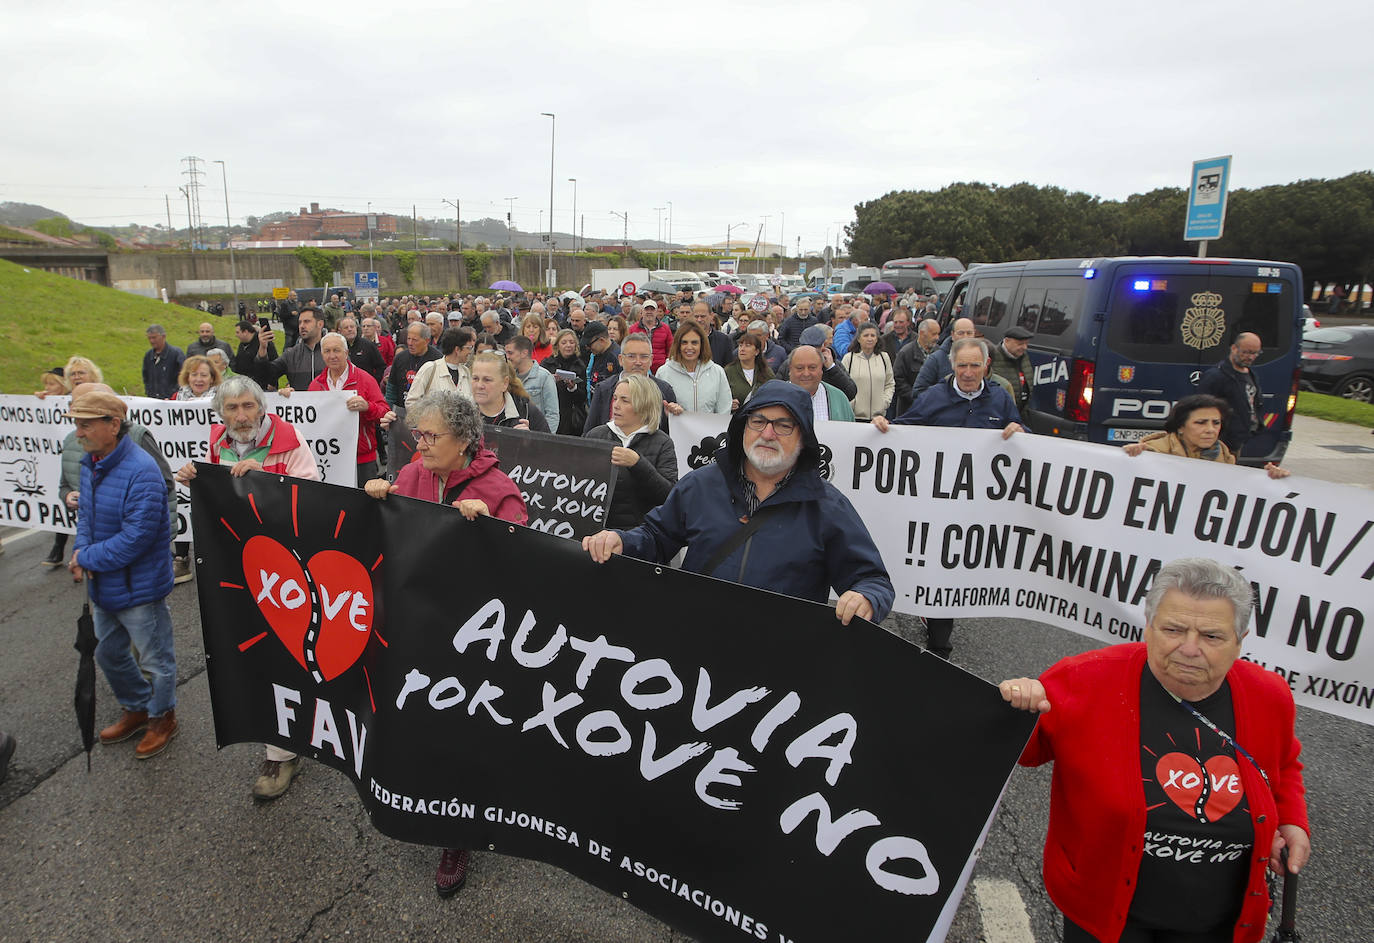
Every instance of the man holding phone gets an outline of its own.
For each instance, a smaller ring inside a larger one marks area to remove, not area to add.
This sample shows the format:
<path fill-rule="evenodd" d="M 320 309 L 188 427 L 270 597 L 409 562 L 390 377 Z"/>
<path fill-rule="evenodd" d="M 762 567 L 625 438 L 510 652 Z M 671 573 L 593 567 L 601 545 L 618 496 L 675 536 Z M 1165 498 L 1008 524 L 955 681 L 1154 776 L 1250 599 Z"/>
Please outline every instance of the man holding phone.
<path fill-rule="evenodd" d="M 239 341 L 238 351 L 232 361 L 232 367 L 235 373 L 251 377 L 265 390 L 276 390 L 276 384 L 269 365 L 278 356 L 273 341 L 273 333 L 266 321 L 252 322 L 248 320 L 240 320 L 236 326 L 236 334 Z M 257 359 L 260 344 L 266 344 L 266 359 Z"/>

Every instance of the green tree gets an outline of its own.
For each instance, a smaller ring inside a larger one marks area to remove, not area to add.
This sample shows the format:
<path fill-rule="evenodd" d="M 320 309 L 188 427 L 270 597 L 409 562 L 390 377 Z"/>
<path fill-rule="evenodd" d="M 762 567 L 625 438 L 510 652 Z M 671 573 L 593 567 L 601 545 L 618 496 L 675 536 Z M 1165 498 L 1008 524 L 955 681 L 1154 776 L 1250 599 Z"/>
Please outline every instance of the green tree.
<path fill-rule="evenodd" d="M 60 216 L 55 216 L 34 221 L 29 227 L 43 234 L 59 238 L 71 238 L 74 234 L 74 229 L 70 219 Z"/>

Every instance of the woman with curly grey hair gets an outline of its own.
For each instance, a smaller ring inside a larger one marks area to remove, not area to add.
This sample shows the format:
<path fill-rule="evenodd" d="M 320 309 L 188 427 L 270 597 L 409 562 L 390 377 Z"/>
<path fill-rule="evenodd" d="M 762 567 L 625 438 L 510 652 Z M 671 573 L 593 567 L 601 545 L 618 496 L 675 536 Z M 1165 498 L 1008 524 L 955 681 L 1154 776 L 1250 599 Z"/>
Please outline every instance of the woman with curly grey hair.
<path fill-rule="evenodd" d="M 407 412 L 406 420 L 411 428 L 418 460 L 404 466 L 393 485 L 381 478 L 365 483 L 366 493 L 379 500 L 394 494 L 452 505 L 470 521 L 481 515 L 524 525 L 528 517 L 522 493 L 500 468 L 496 455 L 482 445 L 483 419 L 474 402 L 452 388 L 425 393 Z M 435 875 L 435 892 L 446 898 L 458 892 L 465 883 L 470 857 L 469 850 L 445 848 Z"/>

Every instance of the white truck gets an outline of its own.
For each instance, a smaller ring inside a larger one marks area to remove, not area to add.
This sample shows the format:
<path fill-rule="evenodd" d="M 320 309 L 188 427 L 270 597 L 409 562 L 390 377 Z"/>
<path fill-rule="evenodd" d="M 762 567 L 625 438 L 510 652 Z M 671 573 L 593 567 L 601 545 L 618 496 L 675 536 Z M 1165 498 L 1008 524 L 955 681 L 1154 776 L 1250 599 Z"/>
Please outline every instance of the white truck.
<path fill-rule="evenodd" d="M 620 293 L 621 289 L 627 282 L 632 283 L 634 287 L 631 291 L 638 291 L 650 278 L 650 270 L 643 268 L 608 268 L 606 269 L 593 269 L 591 273 L 591 286 L 594 291 L 602 291 L 614 293 Z"/>

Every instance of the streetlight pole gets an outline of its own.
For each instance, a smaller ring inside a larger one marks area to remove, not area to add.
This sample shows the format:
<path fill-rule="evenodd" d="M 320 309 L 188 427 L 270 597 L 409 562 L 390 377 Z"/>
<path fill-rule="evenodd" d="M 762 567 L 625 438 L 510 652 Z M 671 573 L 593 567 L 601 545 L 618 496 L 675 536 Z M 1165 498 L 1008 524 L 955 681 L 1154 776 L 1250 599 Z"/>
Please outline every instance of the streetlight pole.
<path fill-rule="evenodd" d="M 567 178 L 573 185 L 572 218 L 573 250 L 575 255 L 579 249 L 577 235 L 577 214 L 576 210 L 577 200 L 577 178 Z"/>
<path fill-rule="evenodd" d="M 443 202 L 455 208 L 455 233 L 457 250 L 460 254 L 462 250 L 461 241 L 461 222 L 460 199 L 456 198 L 452 201 L 441 198 Z"/>
<path fill-rule="evenodd" d="M 510 280 L 515 281 L 515 262 L 513 240 L 513 204 L 519 197 L 507 197 L 508 207 L 507 221 L 508 229 L 508 237 L 510 257 Z"/>
<path fill-rule="evenodd" d="M 221 160 L 214 160 L 221 166 L 226 212 L 226 243 L 228 247 L 231 267 L 232 312 L 235 319 L 239 319 L 239 311 L 237 290 L 236 267 L 234 248 L 232 244 L 231 221 L 227 188 L 227 172 L 225 162 Z"/>
<path fill-rule="evenodd" d="M 663 240 L 662 213 L 665 207 L 653 207 L 657 215 L 656 236 L 658 243 L 657 259 L 660 270 L 663 265 Z"/>
<path fill-rule="evenodd" d="M 553 243 L 552 234 L 554 210 L 554 184 L 556 121 L 556 115 L 552 113 L 542 113 L 540 114 L 551 118 L 550 185 L 548 236 L 549 245 L 548 264 L 544 280 L 547 289 L 553 289 Z"/>
<path fill-rule="evenodd" d="M 739 228 L 749 224 L 742 222 L 740 223 L 727 225 L 726 255 L 729 256 L 731 253 L 731 234 L 734 228 Z"/>
<path fill-rule="evenodd" d="M 620 213 L 615 211 L 610 211 L 612 215 L 621 218 L 624 223 L 623 248 L 626 255 L 629 255 L 628 232 L 628 211 L 624 213 Z"/>
<path fill-rule="evenodd" d="M 371 201 L 368 201 L 365 219 L 365 223 L 368 232 L 369 250 L 369 273 L 375 271 L 373 260 L 373 241 L 371 211 Z"/>
<path fill-rule="evenodd" d="M 667 238 L 668 247 L 667 251 L 669 268 L 671 269 L 671 257 L 673 250 L 672 229 L 673 209 L 673 205 L 672 201 L 666 201 L 668 212 L 668 240 Z"/>

